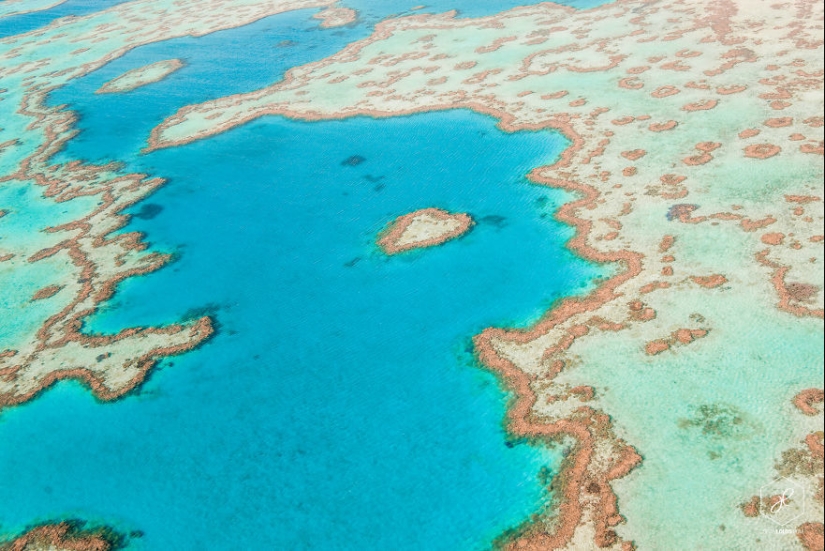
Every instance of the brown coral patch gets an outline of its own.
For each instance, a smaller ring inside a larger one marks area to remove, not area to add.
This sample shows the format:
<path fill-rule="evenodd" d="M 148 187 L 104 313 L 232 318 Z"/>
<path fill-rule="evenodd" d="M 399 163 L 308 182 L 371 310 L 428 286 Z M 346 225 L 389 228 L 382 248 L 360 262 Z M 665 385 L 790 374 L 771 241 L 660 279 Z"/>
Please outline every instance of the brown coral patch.
<path fill-rule="evenodd" d="M 745 157 L 749 157 L 753 159 L 768 159 L 778 154 L 783 149 L 777 145 L 769 143 L 762 143 L 760 144 L 755 144 L 747 146 L 744 150 L 745 154 Z"/>
<path fill-rule="evenodd" d="M 777 128 L 791 126 L 793 123 L 793 117 L 781 117 L 779 118 L 771 118 L 764 121 L 764 125 L 773 128 Z"/>
<path fill-rule="evenodd" d="M 744 503 L 740 504 L 740 508 L 745 516 L 751 518 L 759 516 L 760 512 L 760 501 L 759 496 L 753 495 L 749 501 Z"/>
<path fill-rule="evenodd" d="M 635 67 L 630 68 L 625 71 L 629 74 L 639 74 L 643 73 L 647 71 L 652 67 L 648 66 L 637 66 Z"/>
<path fill-rule="evenodd" d="M 821 551 L 825 550 L 825 525 L 821 522 L 809 522 L 799 526 L 797 530 L 797 536 L 803 548 L 809 551 Z"/>
<path fill-rule="evenodd" d="M 670 287 L 670 284 L 666 282 L 655 281 L 645 285 L 638 290 L 642 294 L 647 294 L 659 289 L 665 289 Z"/>
<path fill-rule="evenodd" d="M 63 287 L 59 285 L 50 285 L 40 289 L 32 296 L 31 300 L 34 301 L 46 299 L 51 297 L 58 293 Z"/>
<path fill-rule="evenodd" d="M 668 220 L 677 220 L 681 222 L 688 223 L 696 222 L 692 217 L 692 213 L 699 208 L 697 205 L 691 204 L 679 203 L 671 206 L 668 211 L 667 216 Z"/>
<path fill-rule="evenodd" d="M 807 445 L 813 459 L 820 461 L 816 468 L 817 473 L 821 473 L 822 471 L 821 461 L 825 459 L 825 432 L 821 431 L 808 434 L 805 439 L 805 444 Z M 823 502 L 821 490 L 817 500 Z"/>
<path fill-rule="evenodd" d="M 713 156 L 707 153 L 701 153 L 703 154 L 693 155 L 682 159 L 683 163 L 689 166 L 696 166 L 703 165 L 713 160 Z"/>
<path fill-rule="evenodd" d="M 816 154 L 821 155 L 825 154 L 825 147 L 821 141 L 817 144 L 802 144 L 799 149 L 801 153 L 812 154 Z"/>
<path fill-rule="evenodd" d="M 821 318 L 825 317 L 825 312 L 822 308 L 813 309 L 798 303 L 791 295 L 788 289 L 788 285 L 785 280 L 789 268 L 767 259 L 768 249 L 755 255 L 758 262 L 773 269 L 773 273 L 771 281 L 779 297 L 778 308 L 798 316 L 811 316 Z"/>
<path fill-rule="evenodd" d="M 659 132 L 671 130 L 679 124 L 675 121 L 671 120 L 663 123 L 653 123 L 649 126 L 649 130 L 655 132 Z"/>
<path fill-rule="evenodd" d="M 655 98 L 663 98 L 675 95 L 681 92 L 677 87 L 670 85 L 665 85 L 667 86 L 662 86 L 653 91 L 650 95 Z"/>
<path fill-rule="evenodd" d="M 631 301 L 628 305 L 629 309 L 634 312 L 641 311 L 644 306 L 643 302 L 639 300 L 634 300 L 636 301 Z"/>
<path fill-rule="evenodd" d="M 668 350 L 670 348 L 670 344 L 666 341 L 662 340 L 657 340 L 646 343 L 645 350 L 646 354 L 651 355 L 656 355 Z"/>
<path fill-rule="evenodd" d="M 23 367 L 19 365 L 3 368 L 0 368 L 0 380 L 7 382 L 12 382 L 16 378 L 17 372 Z"/>
<path fill-rule="evenodd" d="M 619 87 L 626 89 L 635 90 L 643 88 L 644 84 L 641 80 L 636 77 L 626 77 L 621 79 L 618 83 Z"/>
<path fill-rule="evenodd" d="M 629 124 L 635 121 L 635 117 L 631 116 L 624 116 L 626 117 L 622 117 L 612 120 L 611 123 L 619 126 Z"/>
<path fill-rule="evenodd" d="M 646 151 L 642 149 L 635 149 L 633 150 L 625 151 L 621 153 L 623 157 L 631 161 L 635 161 L 642 157 L 646 155 Z"/>
<path fill-rule="evenodd" d="M 718 100 L 711 99 L 709 100 L 691 103 L 687 104 L 682 107 L 682 110 L 690 112 L 709 110 L 714 108 L 719 104 Z"/>
<path fill-rule="evenodd" d="M 800 283 L 790 283 L 786 285 L 786 289 L 791 298 L 799 302 L 804 302 L 809 300 L 819 294 L 820 288 L 816 285 Z"/>
<path fill-rule="evenodd" d="M 30 551 L 42 549 L 48 549 L 64 551 L 109 551 L 113 549 L 113 545 L 117 538 L 110 530 L 99 530 L 88 532 L 82 531 L 77 523 L 62 522 L 57 524 L 39 526 L 30 530 L 10 543 L 6 546 L 1 546 L 9 551 Z"/>
<path fill-rule="evenodd" d="M 740 221 L 740 225 L 743 230 L 747 232 L 752 232 L 765 227 L 771 225 L 777 221 L 773 216 L 767 216 L 766 218 L 757 220 L 753 220 L 749 218 L 745 218 Z"/>
<path fill-rule="evenodd" d="M 809 388 L 798 393 L 793 400 L 794 405 L 803 413 L 809 416 L 813 416 L 819 413 L 813 404 L 821 404 L 825 398 L 825 392 L 823 389 Z"/>
<path fill-rule="evenodd" d="M 694 339 L 692 332 L 688 329 L 683 328 L 677 330 L 674 334 L 675 339 L 679 342 L 683 344 L 687 344 L 693 341 Z"/>
<path fill-rule="evenodd" d="M 816 196 L 794 195 L 785 195 L 784 197 L 787 202 L 803 204 L 815 202 L 818 202 L 822 200 L 820 197 Z"/>
<path fill-rule="evenodd" d="M 774 232 L 772 233 L 767 233 L 761 236 L 761 241 L 762 243 L 774 246 L 782 244 L 785 237 L 783 233 Z"/>
<path fill-rule="evenodd" d="M 719 142 L 705 141 L 707 142 L 701 142 L 696 144 L 695 147 L 698 150 L 709 153 L 716 150 L 723 145 Z"/>
<path fill-rule="evenodd" d="M 661 176 L 660 181 L 665 185 L 671 186 L 675 186 L 680 184 L 686 180 L 685 176 L 670 173 Z"/>
<path fill-rule="evenodd" d="M 715 274 L 707 276 L 691 276 L 690 279 L 695 283 L 703 287 L 708 288 L 715 288 L 720 286 L 724 284 L 728 281 L 726 277 L 720 274 Z"/>
<path fill-rule="evenodd" d="M 721 95 L 726 95 L 738 93 L 743 91 L 747 89 L 747 86 L 741 85 L 732 85 L 727 87 L 721 86 L 716 88 L 716 92 Z"/>
<path fill-rule="evenodd" d="M 541 95 L 541 99 L 546 100 L 559 99 L 567 95 L 568 95 L 569 92 L 565 90 L 560 91 L 549 94 Z"/>
<path fill-rule="evenodd" d="M 656 315 L 656 311 L 653 309 L 648 307 L 643 309 L 639 312 L 632 315 L 633 319 L 644 322 L 649 321 L 655 319 Z"/>
<path fill-rule="evenodd" d="M 709 330 L 703 329 L 697 329 L 679 328 L 667 337 L 655 340 L 646 344 L 646 353 L 649 355 L 655 355 L 665 351 L 676 345 L 687 345 L 691 343 L 695 340 L 707 336 Z"/>

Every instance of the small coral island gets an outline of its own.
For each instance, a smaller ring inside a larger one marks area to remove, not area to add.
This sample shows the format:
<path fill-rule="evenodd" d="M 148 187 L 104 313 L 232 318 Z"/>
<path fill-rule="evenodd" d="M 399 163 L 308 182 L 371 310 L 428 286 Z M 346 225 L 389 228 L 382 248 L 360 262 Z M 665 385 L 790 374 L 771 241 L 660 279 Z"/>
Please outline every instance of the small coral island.
<path fill-rule="evenodd" d="M 131 70 L 107 82 L 98 89 L 96 93 L 100 94 L 115 93 L 124 93 L 149 84 L 157 82 L 183 67 L 184 63 L 179 59 L 170 59 L 154 63 Z"/>
<path fill-rule="evenodd" d="M 441 209 L 433 208 L 425 208 L 406 214 L 395 219 L 386 230 L 381 233 L 378 240 L 378 244 L 386 254 L 395 254 L 413 249 L 435 246 L 462 235 L 468 231 L 474 223 L 471 217 L 464 213 L 451 213 Z"/>

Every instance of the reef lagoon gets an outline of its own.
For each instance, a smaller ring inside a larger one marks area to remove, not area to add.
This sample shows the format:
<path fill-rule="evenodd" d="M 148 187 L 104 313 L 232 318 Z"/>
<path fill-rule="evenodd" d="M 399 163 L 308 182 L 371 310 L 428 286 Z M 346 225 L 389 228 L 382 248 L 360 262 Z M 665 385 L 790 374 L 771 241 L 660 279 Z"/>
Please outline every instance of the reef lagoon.
<path fill-rule="evenodd" d="M 823 144 L 821 2 L 799 0 L 792 9 L 742 0 L 696 0 L 542 3 L 448 0 L 417 6 L 404 0 L 6 0 L 0 3 L 0 550 L 405 549 L 822 550 L 823 441 Z"/>
<path fill-rule="evenodd" d="M 471 338 L 487 326 L 527 326 L 560 297 L 587 292 L 604 271 L 575 257 L 564 246 L 573 231 L 552 216 L 570 194 L 528 182 L 525 175 L 534 167 L 553 162 L 569 142 L 551 131 L 504 133 L 491 118 L 462 110 L 380 120 L 362 117 L 342 121 L 302 122 L 271 116 L 202 142 L 141 155 L 149 129 L 182 105 L 258 86 L 274 72 L 335 50 L 363 29 L 320 31 L 308 12 L 295 12 L 199 38 L 183 38 L 142 47 L 51 94 L 50 102 L 78 112 L 80 132 L 53 161 L 122 161 L 124 171 L 145 173 L 169 180 L 161 189 L 129 209 L 132 219 L 123 231 L 142 231 L 153 250 L 172 253 L 175 261 L 158 271 L 120 283 L 115 296 L 84 324 L 84 333 L 112 333 L 131 326 L 162 325 L 207 314 L 217 322 L 218 332 L 199 349 L 161 362 L 141 387 L 114 403 L 99 402 L 78 382 L 61 382 L 32 402 L 2 413 L 0 420 L 0 482 L 10 499 L 0 500 L 1 531 L 11 536 L 34 522 L 77 517 L 130 534 L 129 549 L 317 548 L 478 549 L 547 506 L 549 483 L 566 451 L 509 437 L 502 426 L 508 397 L 499 381 L 473 358 Z M 396 216 L 429 205 L 471 213 L 477 225 L 464 237 L 439 247 L 388 257 L 375 246 L 376 235 Z M 186 66 L 167 78 L 125 94 L 95 95 L 102 83 L 130 69 L 171 57 L 182 58 Z M 260 51 L 272 57 L 262 76 Z"/>

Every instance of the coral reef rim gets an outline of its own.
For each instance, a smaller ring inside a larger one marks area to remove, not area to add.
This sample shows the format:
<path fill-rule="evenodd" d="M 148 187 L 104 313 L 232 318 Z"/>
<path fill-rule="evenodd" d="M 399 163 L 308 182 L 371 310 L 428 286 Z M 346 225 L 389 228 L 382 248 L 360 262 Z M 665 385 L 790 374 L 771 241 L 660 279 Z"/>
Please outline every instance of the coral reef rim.
<path fill-rule="evenodd" d="M 378 23 L 373 34 L 321 60 L 294 68 L 258 90 L 192 102 L 152 128 L 146 161 L 156 163 L 184 151 L 206 151 L 246 133 L 260 131 L 259 116 L 278 115 L 322 125 L 354 124 L 356 114 L 373 116 L 372 124 L 399 124 L 398 115 L 466 108 L 496 116 L 504 130 L 556 128 L 573 142 L 556 164 L 535 163 L 531 181 L 577 192 L 581 197 L 562 206 L 555 216 L 577 230 L 568 245 L 587 259 L 618 264 L 622 270 L 583 298 L 561 301 L 528 330 L 486 329 L 475 338 L 475 352 L 518 392 L 508 414 L 508 428 L 517 435 L 574 438 L 575 444 L 552 488 L 561 502 L 556 512 L 510 532 L 498 543 L 523 548 L 703 548 L 815 548 L 822 529 L 821 475 L 801 466 L 803 454 L 821 455 L 821 410 L 798 411 L 796 395 L 821 384 L 823 295 L 822 286 L 822 5 L 801 0 L 789 11 L 766 2 L 641 2 L 627 0 L 581 12 L 550 4 L 523 7 L 483 18 L 457 18 L 455 13 L 410 16 Z M 772 519 L 746 514 L 738 507 L 779 472 L 788 473 L 806 489 L 804 518 L 792 519 L 801 531 L 766 535 Z M 438 207 L 484 219 L 468 205 L 436 196 L 375 216 L 366 241 L 387 221 L 417 208 Z M 467 251 L 486 234 L 474 230 L 468 237 L 406 259 L 413 267 Z M 119 332 L 139 317 L 134 310 L 122 319 L 101 310 L 97 327 L 131 339 L 147 335 Z M 46 281 L 25 295 L 43 306 L 75 291 Z M 176 243 L 162 228 L 171 221 L 168 201 L 144 221 L 163 244 Z M 352 273 L 376 260 L 362 252 L 340 260 Z M 375 180 L 388 172 L 362 174 L 378 195 L 393 187 Z M 181 178 L 172 165 L 145 171 Z M 128 301 L 133 279 L 121 284 L 120 300 Z M 265 127 L 301 123 L 267 117 Z M 141 282 L 160 281 L 173 269 L 153 273 Z M 30 369 L 19 374 L 12 364 L 6 378 L 40 372 Z M 148 89 L 185 77 L 185 69 Z M 126 250 L 137 250 L 135 239 L 121 238 Z M 225 185 L 243 185 L 224 172 Z M 492 212 L 489 220 L 518 220 Z M 150 325 L 178 319 L 173 312 Z M 265 142 L 280 151 L 284 145 L 276 139 Z M 123 183 L 124 192 L 137 186 L 137 180 Z M 154 192 L 162 198 L 174 185 Z"/>

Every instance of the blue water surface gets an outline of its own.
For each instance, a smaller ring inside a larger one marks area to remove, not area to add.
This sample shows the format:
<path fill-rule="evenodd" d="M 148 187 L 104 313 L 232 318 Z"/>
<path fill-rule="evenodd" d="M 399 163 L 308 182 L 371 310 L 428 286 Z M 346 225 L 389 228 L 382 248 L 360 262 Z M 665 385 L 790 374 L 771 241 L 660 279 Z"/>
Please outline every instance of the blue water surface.
<path fill-rule="evenodd" d="M 154 249 L 174 252 L 177 260 L 160 271 L 122 283 L 115 298 L 87 323 L 87 332 L 110 332 L 136 325 L 164 324 L 209 313 L 218 322 L 218 334 L 197 351 L 163 361 L 139 391 L 115 403 L 100 404 L 77 383 L 61 383 L 30 404 L 4 412 L 0 420 L 0 490 L 0 533 L 12 534 L 33 522 L 73 516 L 144 533 L 129 543 L 134 549 L 478 549 L 540 508 L 548 497 L 537 476 L 541 466 L 556 470 L 562 451 L 511 440 L 502 428 L 507 398 L 493 375 L 474 364 L 470 338 L 487 326 L 524 326 L 562 296 L 584 292 L 602 272 L 563 248 L 573 231 L 552 219 L 552 212 L 570 196 L 526 181 L 529 169 L 553 161 L 568 142 L 553 132 L 503 134 L 491 118 L 462 110 L 380 120 L 366 118 L 310 123 L 267 117 L 206 140 L 141 156 L 149 129 L 185 104 L 268 85 L 291 66 L 329 55 L 369 30 L 358 26 L 322 31 L 305 11 L 268 18 L 243 28 L 142 47 L 52 94 L 53 104 L 68 103 L 80 114 L 80 132 L 58 159 L 122 160 L 128 169 L 168 178 L 167 186 L 133 207 L 129 229 L 145 232 Z M 478 223 L 468 235 L 439 247 L 388 258 L 375 247 L 376 234 L 398 215 L 429 206 L 470 213 Z M 129 69 L 169 57 L 182 57 L 188 65 L 163 81 L 126 94 L 94 95 L 101 83 Z"/>
<path fill-rule="evenodd" d="M 0 432 L 6 452 L 0 455 L 0 476 L 10 494 L 23 496 L 13 505 L 0 505 L 0 516 L 13 526 L 35 519 L 69 515 L 104 519 L 143 530 L 146 549 L 231 549 L 244 547 L 449 549 L 482 548 L 501 531 L 520 522 L 539 507 L 545 495 L 536 477 L 542 465 L 556 466 L 559 453 L 508 441 L 502 427 L 505 399 L 491 375 L 473 365 L 469 338 L 488 325 L 512 325 L 535 317 L 556 297 L 578 291 L 597 274 L 562 248 L 571 231 L 547 216 L 562 198 L 559 193 L 526 182 L 523 175 L 529 167 L 551 160 L 563 143 L 547 133 L 502 134 L 487 117 L 465 112 L 449 112 L 378 121 L 365 119 L 307 124 L 272 117 L 176 150 L 163 150 L 135 161 L 171 178 L 169 184 L 135 209 L 131 229 L 145 231 L 158 248 L 178 251 L 180 259 L 163 270 L 125 282 L 114 301 L 88 324 L 89 331 L 108 331 L 211 313 L 221 326 L 218 335 L 198 351 L 167 361 L 136 396 L 102 406 L 75 385 L 64 385 L 30 404 L 4 414 Z M 479 222 L 467 236 L 438 248 L 388 258 L 375 249 L 374 236 L 392 217 L 425 205 L 470 212 Z M 357 167 L 345 162 L 355 155 L 365 158 Z"/>
<path fill-rule="evenodd" d="M 359 15 L 359 20 L 354 26 L 372 27 L 376 22 L 390 17 L 426 13 L 442 13 L 456 9 L 459 17 L 481 17 L 491 15 L 529 3 L 522 0 L 437 0 L 424 4 L 414 0 L 346 0 L 339 3 L 340 6 L 355 9 Z M 45 26 L 62 17 L 87 15 L 119 4 L 129 0 L 68 0 L 50 9 L 0 18 L 0 38 L 28 32 Z M 557 3 L 580 9 L 585 9 L 603 4 L 606 0 L 564 0 Z"/>
<path fill-rule="evenodd" d="M 65 2 L 50 9 L 10 16 L 0 18 L 0 38 L 21 34 L 43 27 L 62 17 L 73 16 L 77 17 L 90 14 L 122 3 L 128 0 L 66 0 Z"/>

